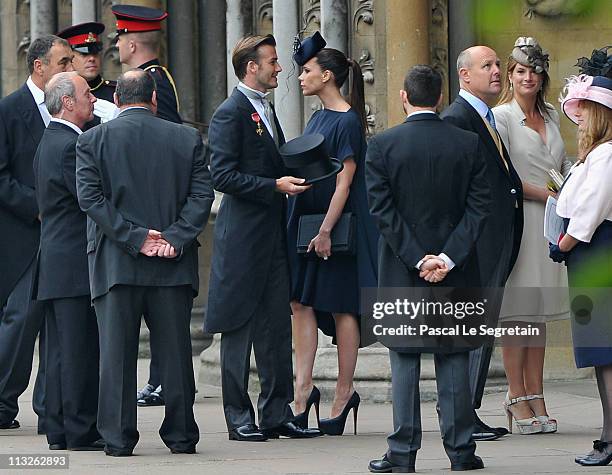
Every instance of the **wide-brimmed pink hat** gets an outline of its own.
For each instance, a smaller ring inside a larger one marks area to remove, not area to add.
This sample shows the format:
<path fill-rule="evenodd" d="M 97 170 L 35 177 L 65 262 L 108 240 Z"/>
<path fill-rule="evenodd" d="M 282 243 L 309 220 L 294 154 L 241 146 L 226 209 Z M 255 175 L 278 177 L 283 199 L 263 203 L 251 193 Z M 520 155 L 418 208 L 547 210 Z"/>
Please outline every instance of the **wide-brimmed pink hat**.
<path fill-rule="evenodd" d="M 612 79 L 601 76 L 594 77 L 585 75 L 581 75 L 568 78 L 561 97 L 563 111 L 568 118 L 577 124 L 576 111 L 580 100 L 587 100 L 599 103 L 612 110 Z"/>

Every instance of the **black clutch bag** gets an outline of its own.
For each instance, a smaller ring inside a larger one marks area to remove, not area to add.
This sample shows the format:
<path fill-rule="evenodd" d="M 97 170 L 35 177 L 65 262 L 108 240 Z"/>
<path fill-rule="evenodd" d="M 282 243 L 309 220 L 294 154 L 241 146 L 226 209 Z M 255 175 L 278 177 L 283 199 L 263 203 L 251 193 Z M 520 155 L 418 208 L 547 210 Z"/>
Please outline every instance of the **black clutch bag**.
<path fill-rule="evenodd" d="M 352 213 L 343 213 L 331 232 L 332 254 L 354 255 L 356 250 L 356 216 Z M 300 254 L 306 253 L 311 240 L 317 235 L 325 217 L 325 214 L 317 214 L 315 215 L 303 215 L 299 218 L 297 242 L 297 252 Z"/>

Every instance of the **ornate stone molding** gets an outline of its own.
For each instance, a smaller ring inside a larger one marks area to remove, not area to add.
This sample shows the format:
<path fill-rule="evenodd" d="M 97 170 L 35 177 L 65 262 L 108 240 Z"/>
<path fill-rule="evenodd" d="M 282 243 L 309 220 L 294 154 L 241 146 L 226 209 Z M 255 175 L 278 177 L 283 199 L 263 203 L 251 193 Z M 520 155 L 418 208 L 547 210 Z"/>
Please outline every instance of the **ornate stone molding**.
<path fill-rule="evenodd" d="M 367 135 L 373 135 L 375 130 L 376 124 L 376 116 L 370 104 L 366 103 L 365 105 L 366 119 L 366 123 L 368 128 L 367 133 Z"/>
<path fill-rule="evenodd" d="M 449 54 L 448 49 L 448 0 L 430 0 L 430 30 L 429 34 L 430 40 L 430 60 L 433 67 L 441 74 L 443 82 L 443 87 L 442 91 L 447 104 L 449 96 L 449 67 L 448 58 Z"/>
<path fill-rule="evenodd" d="M 358 0 L 358 6 L 355 10 L 353 18 L 354 30 L 358 31 L 359 22 L 363 22 L 371 26 L 374 22 L 374 5 L 373 7 L 374 0 Z"/>
<path fill-rule="evenodd" d="M 361 68 L 363 76 L 364 82 L 371 85 L 374 83 L 375 79 L 374 73 L 375 69 L 374 61 L 369 50 L 367 48 L 363 48 L 359 57 L 357 61 Z"/>
<path fill-rule="evenodd" d="M 257 9 L 256 13 L 256 17 L 259 24 L 263 23 L 265 21 L 273 22 L 273 10 L 272 1 L 266 1 L 261 3 Z"/>
<path fill-rule="evenodd" d="M 308 0 L 307 6 L 304 11 L 302 18 L 303 23 L 301 26 L 303 30 L 308 29 L 311 23 L 315 24 L 320 28 L 321 23 L 321 19 L 320 0 Z"/>

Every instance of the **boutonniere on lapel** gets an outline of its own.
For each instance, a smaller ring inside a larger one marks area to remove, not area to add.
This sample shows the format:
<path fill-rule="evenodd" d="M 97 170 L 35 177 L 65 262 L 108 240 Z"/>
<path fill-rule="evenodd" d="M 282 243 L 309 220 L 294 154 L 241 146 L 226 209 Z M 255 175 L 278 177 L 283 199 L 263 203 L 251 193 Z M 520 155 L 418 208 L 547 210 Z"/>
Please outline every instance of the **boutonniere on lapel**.
<path fill-rule="evenodd" d="M 257 125 L 256 131 L 259 136 L 261 136 L 263 133 L 263 129 L 261 123 L 261 119 L 258 113 L 256 112 L 251 114 L 251 118 Z"/>

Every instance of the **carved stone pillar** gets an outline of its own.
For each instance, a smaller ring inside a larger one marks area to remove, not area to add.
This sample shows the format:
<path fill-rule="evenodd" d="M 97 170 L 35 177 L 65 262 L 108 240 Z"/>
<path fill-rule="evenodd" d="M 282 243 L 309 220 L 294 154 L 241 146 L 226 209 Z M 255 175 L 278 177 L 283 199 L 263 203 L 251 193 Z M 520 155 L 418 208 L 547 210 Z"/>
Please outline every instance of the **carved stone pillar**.
<path fill-rule="evenodd" d="M 196 14 L 194 2 L 170 2 L 168 4 L 168 52 L 169 66 L 179 92 L 180 113 L 184 119 L 194 120 L 197 112 L 197 98 L 196 77 L 198 45 L 194 37 Z"/>
<path fill-rule="evenodd" d="M 403 87 L 403 80 L 408 69 L 415 64 L 430 64 L 429 31 L 428 27 L 430 16 L 428 0 L 386 0 L 385 6 L 386 24 L 387 98 L 388 128 L 399 124 L 405 117 L 399 98 L 399 92 Z"/>
<path fill-rule="evenodd" d="M 448 1 L 448 28 L 449 56 L 448 60 L 449 64 L 450 100 L 452 102 L 456 96 L 459 90 L 458 78 L 456 67 L 456 61 L 460 52 L 469 47 L 474 45 L 476 41 L 476 35 L 473 20 L 473 16 L 474 9 L 473 0 L 464 0 L 460 2 L 452 1 Z"/>
<path fill-rule="evenodd" d="M 95 0 L 72 0 L 72 24 L 79 24 L 85 22 L 96 21 L 96 4 Z"/>
<path fill-rule="evenodd" d="M 288 72 L 297 70 L 293 65 L 293 45 L 295 36 L 298 31 L 298 0 L 273 0 L 273 30 L 277 45 L 277 51 L 280 64 L 284 69 L 279 76 L 279 86 L 274 92 L 274 98 L 275 108 L 286 139 L 289 140 L 300 135 L 302 131 L 301 114 L 302 96 L 296 74 L 288 76 Z"/>
<path fill-rule="evenodd" d="M 347 0 L 321 0 L 321 22 L 322 34 L 326 41 L 328 47 L 337 49 L 348 55 L 348 5 Z"/>
<path fill-rule="evenodd" d="M 238 81 L 235 75 L 231 60 L 232 51 L 237 42 L 244 36 L 252 33 L 252 4 L 251 0 L 227 0 L 226 21 L 226 59 L 227 81 L 227 95 L 230 95 L 233 89 L 237 85 Z"/>
<path fill-rule="evenodd" d="M 226 23 L 218 20 L 226 14 L 225 0 L 201 0 L 199 16 L 200 45 L 200 79 L 199 83 L 200 97 L 200 119 L 208 125 L 214 111 L 225 98 L 227 90 L 226 49 Z M 231 77 L 234 77 L 233 71 Z"/>
<path fill-rule="evenodd" d="M 43 35 L 56 33 L 57 29 L 57 5 L 56 0 L 30 0 L 30 36 L 31 40 L 35 39 Z"/>

